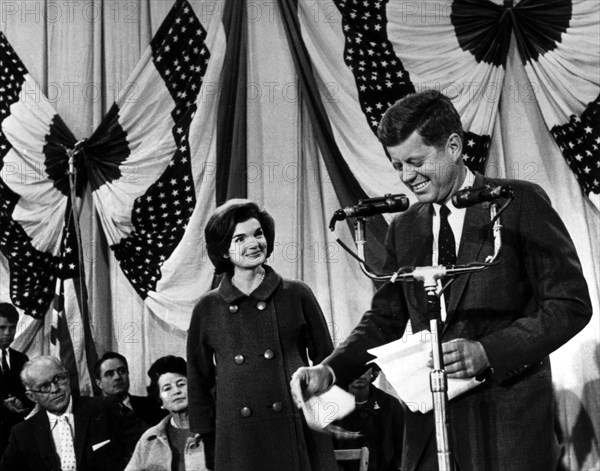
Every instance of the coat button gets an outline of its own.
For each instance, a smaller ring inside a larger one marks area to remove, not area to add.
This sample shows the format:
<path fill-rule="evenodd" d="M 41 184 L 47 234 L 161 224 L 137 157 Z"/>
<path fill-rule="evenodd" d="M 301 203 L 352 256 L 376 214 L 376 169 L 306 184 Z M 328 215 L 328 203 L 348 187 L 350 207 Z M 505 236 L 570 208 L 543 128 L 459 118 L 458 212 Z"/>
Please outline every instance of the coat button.
<path fill-rule="evenodd" d="M 283 409 L 283 404 L 280 402 L 276 402 L 272 404 L 272 410 L 275 412 L 281 412 Z"/>
<path fill-rule="evenodd" d="M 240 412 L 241 412 L 241 415 L 246 418 L 250 417 L 252 414 L 252 412 L 250 408 L 248 407 L 243 407 Z"/>
<path fill-rule="evenodd" d="M 274 353 L 271 349 L 267 349 L 264 353 L 264 358 L 268 360 L 270 360 L 274 358 Z"/>
<path fill-rule="evenodd" d="M 242 355 L 236 355 L 234 358 L 235 363 L 239 365 L 243 364 L 245 360 L 245 357 Z"/>
<path fill-rule="evenodd" d="M 234 313 L 238 312 L 239 309 L 237 305 L 230 305 L 229 308 L 230 313 L 234 314 Z"/>
<path fill-rule="evenodd" d="M 261 301 L 257 303 L 257 309 L 261 311 L 265 310 L 266 308 L 266 302 L 262 301 Z"/>

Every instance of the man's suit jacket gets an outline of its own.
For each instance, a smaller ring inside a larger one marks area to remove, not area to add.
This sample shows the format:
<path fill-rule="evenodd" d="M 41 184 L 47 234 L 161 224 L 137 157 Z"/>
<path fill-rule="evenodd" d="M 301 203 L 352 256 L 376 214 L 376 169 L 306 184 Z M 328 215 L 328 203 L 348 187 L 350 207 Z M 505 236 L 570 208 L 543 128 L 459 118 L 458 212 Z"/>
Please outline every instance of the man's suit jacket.
<path fill-rule="evenodd" d="M 133 412 L 150 427 L 158 424 L 168 413 L 166 410 L 160 408 L 160 405 L 154 402 L 151 397 L 129 395 Z"/>
<path fill-rule="evenodd" d="M 32 403 L 25 397 L 25 389 L 20 379 L 20 373 L 24 364 L 28 361 L 28 356 L 9 347 L 8 352 L 10 371 L 7 373 L 0 370 L 0 384 L 1 396 L 0 401 L 6 399 L 9 395 L 18 398 L 25 407 L 33 407 Z M 0 454 L 3 452 L 8 442 L 8 438 L 12 427 L 23 420 L 23 417 L 15 413 L 0 405 Z"/>
<path fill-rule="evenodd" d="M 453 452 L 461 471 L 514 471 L 555 470 L 558 458 L 558 448 L 554 430 L 554 406 L 549 354 L 566 342 L 584 327 L 591 317 L 590 298 L 575 249 L 564 225 L 539 186 L 516 180 L 484 179 L 478 174 L 474 187 L 487 183 L 512 185 L 515 193 L 515 200 L 502 215 L 503 248 L 498 263 L 486 271 L 458 277 L 452 285 L 447 316 L 442 329 L 442 343 L 458 338 L 478 340 L 484 347 L 492 368 L 485 383 L 451 401 L 449 409 Z M 410 319 L 413 333 L 428 329 L 425 294 L 420 282 L 383 285 L 373 298 L 371 308 L 345 342 L 324 362 L 332 367 L 340 384 L 346 385 L 363 372 L 365 362 L 373 359 L 365 350 L 401 338 Z M 391 272 L 403 266 L 430 266 L 432 250 L 432 205 L 417 203 L 391 223 L 386 240 L 386 269 Z M 437 469 L 433 414 L 407 413 L 402 471 Z M 493 239 L 490 229 L 489 204 L 473 206 L 467 209 L 456 264 L 480 261 L 493 252 Z M 418 405 L 407 404 L 415 410 Z"/>
<path fill-rule="evenodd" d="M 139 423 L 122 416 L 112 401 L 96 398 L 81 397 L 73 400 L 74 430 L 74 445 L 78 469 L 87 471 L 114 470 L 123 470 L 128 462 L 138 440 L 145 429 L 139 427 Z M 27 420 L 15 426 L 12 431 L 7 448 L 0 462 L 0 471 L 61 471 L 60 460 L 54 445 L 50 424 L 46 411 L 42 410 Z"/>

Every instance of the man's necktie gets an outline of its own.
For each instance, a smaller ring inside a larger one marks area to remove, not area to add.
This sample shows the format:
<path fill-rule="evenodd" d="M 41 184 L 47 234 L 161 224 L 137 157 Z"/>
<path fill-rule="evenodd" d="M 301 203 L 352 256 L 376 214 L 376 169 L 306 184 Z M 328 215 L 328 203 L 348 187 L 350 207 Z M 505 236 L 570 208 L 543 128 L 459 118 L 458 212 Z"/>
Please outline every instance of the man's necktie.
<path fill-rule="evenodd" d="M 2 349 L 2 370 L 5 374 L 9 372 L 9 367 L 7 357 L 8 354 L 7 349 Z"/>
<path fill-rule="evenodd" d="M 9 372 L 9 368 L 7 358 L 7 354 L 8 354 L 6 349 L 2 349 L 2 365 L 1 363 L 2 371 L 2 375 L 6 376 Z M 7 393 L 7 379 L 2 379 L 4 380 L 0 380 L 0 400 L 6 399 Z"/>
<path fill-rule="evenodd" d="M 76 471 L 76 459 L 73 441 L 73 436 L 68 416 L 66 414 L 58 417 L 58 423 L 61 448 L 60 454 L 61 468 L 62 471 Z"/>
<path fill-rule="evenodd" d="M 448 215 L 450 214 L 450 210 L 447 206 L 443 205 L 440 208 L 440 227 L 438 239 L 438 265 L 446 266 L 455 265 L 456 263 L 456 253 L 455 238 L 448 220 Z M 450 285 L 444 292 L 445 303 L 447 308 L 450 297 Z M 441 281 L 444 283 L 448 281 L 446 278 Z"/>

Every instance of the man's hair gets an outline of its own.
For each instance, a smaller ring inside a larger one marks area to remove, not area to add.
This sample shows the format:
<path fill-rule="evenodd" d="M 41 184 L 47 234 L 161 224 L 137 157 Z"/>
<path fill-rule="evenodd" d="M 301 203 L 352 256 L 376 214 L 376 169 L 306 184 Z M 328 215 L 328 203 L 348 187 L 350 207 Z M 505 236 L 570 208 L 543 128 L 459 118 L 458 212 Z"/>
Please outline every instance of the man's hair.
<path fill-rule="evenodd" d="M 181 357 L 177 357 L 172 355 L 168 355 L 158 359 L 152 364 L 147 373 L 150 378 L 150 384 L 147 388 L 148 395 L 154 398 L 158 398 L 159 393 L 158 382 L 161 376 L 168 373 L 175 373 L 187 377 L 187 362 Z"/>
<path fill-rule="evenodd" d="M 128 371 L 128 364 L 126 358 L 122 355 L 116 352 L 109 351 L 104 354 L 96 363 L 94 367 L 94 374 L 97 380 L 101 379 L 101 367 L 103 363 L 111 359 L 118 359 L 122 361 L 127 369 Z"/>
<path fill-rule="evenodd" d="M 449 136 L 454 132 L 463 138 L 463 129 L 459 114 L 448 97 L 436 90 L 428 90 L 423 92 L 408 95 L 395 103 L 386 111 L 379 124 L 377 134 L 380 141 L 384 146 L 389 147 L 398 145 L 405 141 L 414 131 L 418 132 L 425 144 L 439 148 L 445 145 Z"/>
<path fill-rule="evenodd" d="M 257 219 L 260 223 L 267 242 L 267 258 L 271 254 L 274 246 L 275 224 L 273 219 L 264 209 L 260 209 L 256 203 L 246 199 L 235 198 L 226 202 L 215 210 L 210 217 L 205 228 L 205 238 L 208 255 L 215 268 L 215 274 L 228 273 L 233 272 L 233 265 L 231 261 L 223 256 L 228 252 L 236 225 L 252 218 Z"/>
<path fill-rule="evenodd" d="M 43 363 L 49 366 L 52 365 L 58 366 L 61 370 L 65 371 L 64 367 L 59 359 L 53 356 L 47 355 L 36 357 L 26 362 L 23 367 L 20 373 L 21 382 L 27 390 L 33 386 L 36 379 L 31 377 L 29 373 L 32 368 L 40 363 Z"/>
<path fill-rule="evenodd" d="M 6 319 L 9 323 L 16 324 L 19 318 L 19 314 L 16 308 L 12 304 L 4 302 L 0 302 L 0 316 Z"/>

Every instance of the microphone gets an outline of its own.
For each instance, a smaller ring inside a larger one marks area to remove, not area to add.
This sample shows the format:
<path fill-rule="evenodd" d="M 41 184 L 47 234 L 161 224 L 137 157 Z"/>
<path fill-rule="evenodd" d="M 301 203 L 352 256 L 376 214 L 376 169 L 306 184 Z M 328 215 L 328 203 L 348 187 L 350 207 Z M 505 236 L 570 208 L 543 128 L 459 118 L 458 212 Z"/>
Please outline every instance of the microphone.
<path fill-rule="evenodd" d="M 468 188 L 455 193 L 452 197 L 452 202 L 456 208 L 464 208 L 483 202 L 492 201 L 499 198 L 514 198 L 514 192 L 510 186 L 493 186 L 488 184 L 482 187 L 474 188 Z"/>
<path fill-rule="evenodd" d="M 366 217 L 378 214 L 400 212 L 405 211 L 410 205 L 409 199 L 403 194 L 397 194 L 395 195 L 387 194 L 382 197 L 371 198 L 362 200 L 356 205 L 337 210 L 334 214 L 332 220 L 342 221 L 350 217 Z"/>

